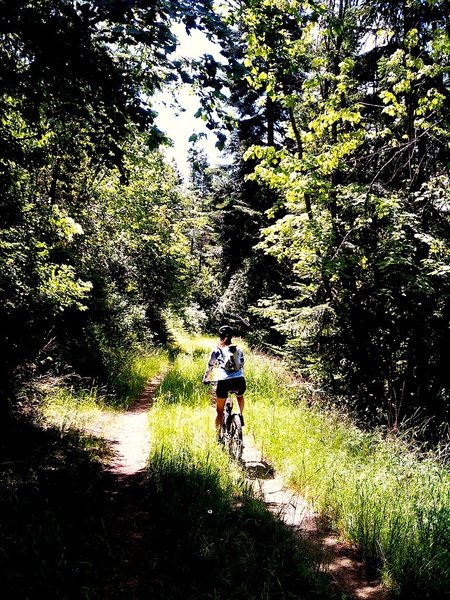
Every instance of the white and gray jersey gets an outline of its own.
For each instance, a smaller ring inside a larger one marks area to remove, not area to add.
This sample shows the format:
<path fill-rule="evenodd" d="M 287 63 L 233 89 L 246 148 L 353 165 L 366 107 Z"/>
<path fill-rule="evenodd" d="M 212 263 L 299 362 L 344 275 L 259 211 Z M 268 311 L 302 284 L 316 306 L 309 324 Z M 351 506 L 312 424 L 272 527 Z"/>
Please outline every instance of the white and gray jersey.
<path fill-rule="evenodd" d="M 215 377 L 216 381 L 243 376 L 244 359 L 244 355 L 241 349 L 237 347 L 238 361 L 238 365 L 237 363 L 238 370 L 226 370 L 224 367 L 224 354 L 221 348 L 218 346 L 211 352 L 206 371 L 204 376 L 208 376 L 215 366 L 217 370 Z"/>

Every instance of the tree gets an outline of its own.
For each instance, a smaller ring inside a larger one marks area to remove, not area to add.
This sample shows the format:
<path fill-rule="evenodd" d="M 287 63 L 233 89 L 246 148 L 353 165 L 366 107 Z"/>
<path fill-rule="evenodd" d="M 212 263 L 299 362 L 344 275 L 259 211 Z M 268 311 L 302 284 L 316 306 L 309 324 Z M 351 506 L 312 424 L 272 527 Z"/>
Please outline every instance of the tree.
<path fill-rule="evenodd" d="M 178 77 L 182 66 L 168 58 L 177 43 L 170 31 L 171 18 L 180 19 L 188 27 L 210 28 L 215 18 L 208 0 L 162 4 L 144 0 L 44 0 L 20 2 L 0 0 L 0 78 L 2 82 L 0 97 L 0 181 L 2 192 L 2 221 L 0 233 L 0 338 L 3 406 L 6 398 L 14 398 L 14 384 L 40 368 L 42 347 L 47 349 L 57 330 L 60 341 L 69 320 L 85 322 L 86 311 L 94 322 L 99 313 L 93 310 L 93 298 L 99 300 L 101 289 L 109 286 L 108 275 L 100 269 L 94 274 L 79 254 L 95 246 L 95 227 L 85 214 L 97 202 L 99 182 L 117 169 L 120 174 L 120 184 L 125 185 L 130 174 L 127 170 L 126 148 L 137 132 L 145 133 L 148 152 L 162 142 L 165 137 L 155 126 L 150 96 L 163 82 Z M 143 301 L 148 302 L 146 312 L 156 324 L 157 305 L 172 285 L 151 286 L 151 280 L 160 280 L 164 267 L 171 273 L 178 259 L 162 252 L 162 261 L 152 259 L 157 248 L 147 239 L 147 254 L 139 252 L 140 274 L 145 273 L 147 284 L 140 284 Z M 127 271 L 130 247 L 116 262 L 124 261 L 117 270 Z M 110 268 L 113 262 L 111 254 L 106 260 Z M 117 272 L 113 278 L 115 287 L 119 278 Z M 104 311 L 109 306 L 106 293 Z M 112 255 L 116 249 L 109 245 Z"/>
<path fill-rule="evenodd" d="M 110 173 L 94 187 L 90 201 L 79 217 L 85 234 L 79 237 L 72 254 L 78 270 L 86 280 L 93 282 L 93 289 L 85 301 L 86 311 L 73 311 L 61 318 L 59 339 L 66 358 L 76 369 L 77 373 L 97 377 L 112 384 L 128 365 L 130 356 L 136 348 L 160 343 L 166 340 L 164 313 L 168 308 L 177 309 L 185 304 L 191 285 L 189 246 L 190 242 L 186 232 L 190 219 L 188 199 L 181 194 L 176 175 L 165 163 L 159 150 L 149 151 L 146 137 L 141 135 L 127 145 L 124 165 L 128 174 L 128 184 L 121 184 L 119 170 Z"/>
<path fill-rule="evenodd" d="M 443 325 L 447 317 L 448 220 L 446 208 L 448 201 L 448 53 L 448 19 L 444 2 L 369 2 L 342 0 L 327 2 L 325 9 L 313 2 L 303 3 L 303 11 L 294 2 L 280 8 L 296 18 L 302 33 L 296 37 L 279 35 L 275 45 L 249 33 L 249 60 L 254 66 L 253 85 L 267 87 L 275 100 L 290 112 L 285 126 L 288 139 L 280 149 L 255 147 L 247 155 L 260 160 L 254 174 L 282 194 L 284 213 L 266 232 L 265 251 L 290 261 L 297 291 L 296 299 L 268 307 L 277 327 L 292 337 L 290 344 L 302 368 L 315 373 L 328 389 L 354 399 L 359 407 L 383 411 L 395 427 L 401 416 L 422 407 L 444 419 L 448 409 L 448 379 L 441 366 L 447 339 Z M 287 89 L 283 82 L 284 72 L 263 68 L 278 56 L 291 56 L 290 68 L 297 70 L 297 86 Z M 280 10 L 279 3 L 264 3 L 264 9 Z M 245 9 L 258 24 L 253 5 Z"/>

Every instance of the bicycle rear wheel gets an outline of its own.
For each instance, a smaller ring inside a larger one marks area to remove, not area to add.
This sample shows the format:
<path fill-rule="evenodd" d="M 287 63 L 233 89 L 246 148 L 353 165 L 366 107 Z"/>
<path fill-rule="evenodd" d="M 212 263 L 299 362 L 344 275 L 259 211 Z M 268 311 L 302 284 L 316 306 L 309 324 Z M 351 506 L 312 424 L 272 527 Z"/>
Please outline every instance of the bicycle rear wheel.
<path fill-rule="evenodd" d="M 230 426 L 232 418 L 231 413 L 231 405 L 229 399 L 225 404 L 222 419 L 218 433 L 218 442 L 225 446 L 229 451 L 230 430 Z"/>
<path fill-rule="evenodd" d="M 235 460 L 239 461 L 242 459 L 243 447 L 243 441 L 242 426 L 240 416 L 235 413 L 232 417 L 231 423 L 229 429 L 229 451 L 231 455 Z"/>

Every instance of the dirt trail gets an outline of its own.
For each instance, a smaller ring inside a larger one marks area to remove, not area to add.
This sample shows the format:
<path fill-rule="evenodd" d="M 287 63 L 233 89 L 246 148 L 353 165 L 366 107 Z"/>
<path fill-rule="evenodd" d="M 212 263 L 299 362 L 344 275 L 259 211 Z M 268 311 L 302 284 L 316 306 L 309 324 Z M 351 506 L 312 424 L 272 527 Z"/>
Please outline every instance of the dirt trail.
<path fill-rule="evenodd" d="M 252 437 L 247 435 L 244 441 L 245 446 L 243 455 L 244 467 L 247 477 L 252 483 L 254 487 L 261 495 L 270 511 L 274 513 L 288 525 L 294 528 L 300 537 L 307 540 L 317 552 L 322 559 L 324 568 L 331 575 L 336 586 L 344 593 L 346 598 L 357 600 L 387 600 L 389 595 L 386 589 L 377 581 L 370 580 L 366 575 L 366 569 L 364 563 L 359 559 L 355 548 L 339 539 L 338 535 L 328 531 L 324 531 L 320 524 L 320 517 L 300 494 L 287 487 L 281 477 L 277 475 L 254 444 Z"/>
<path fill-rule="evenodd" d="M 353 547 L 339 540 L 338 536 L 322 531 L 319 517 L 301 495 L 288 488 L 281 477 L 275 473 L 256 447 L 251 437 L 246 435 L 243 459 L 243 467 L 248 479 L 264 500 L 268 508 L 288 525 L 294 528 L 301 537 L 307 539 L 322 561 L 325 570 L 330 573 L 338 589 L 342 591 L 347 599 L 362 600 L 387 600 L 389 596 L 386 590 L 377 582 L 371 581 L 366 577 L 364 564 L 358 560 L 356 551 Z M 148 423 L 148 411 L 162 377 L 157 377 L 150 382 L 137 402 L 126 412 L 113 417 L 109 416 L 88 427 L 90 433 L 100 435 L 112 443 L 113 455 L 107 469 L 113 474 L 120 476 L 137 474 L 144 469 L 147 461 L 150 435 Z"/>
<path fill-rule="evenodd" d="M 113 455 L 108 465 L 108 469 L 111 473 L 119 475 L 134 475 L 145 468 L 148 458 L 148 452 L 150 440 L 150 434 L 148 422 L 148 411 L 151 405 L 156 391 L 162 379 L 161 375 L 156 377 L 148 383 L 140 397 L 126 412 L 111 416 L 109 414 L 97 419 L 96 422 L 85 426 L 86 431 L 91 434 L 100 436 L 111 442 Z"/>

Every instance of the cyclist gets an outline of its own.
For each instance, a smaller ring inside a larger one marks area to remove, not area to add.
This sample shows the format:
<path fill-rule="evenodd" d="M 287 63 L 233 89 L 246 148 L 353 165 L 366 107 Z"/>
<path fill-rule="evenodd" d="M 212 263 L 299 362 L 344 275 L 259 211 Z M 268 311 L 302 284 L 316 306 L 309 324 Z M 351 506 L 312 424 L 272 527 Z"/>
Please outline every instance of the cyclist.
<path fill-rule="evenodd" d="M 246 381 L 243 373 L 244 359 L 244 355 L 241 349 L 232 344 L 233 328 L 227 324 L 219 328 L 219 340 L 216 347 L 212 351 L 204 374 L 202 380 L 205 384 L 209 382 L 208 378 L 216 363 L 218 367 L 216 397 L 216 427 L 219 429 L 222 422 L 224 407 L 228 395 L 231 391 L 235 392 L 241 413 L 243 413 L 244 405 L 244 395 L 246 388 Z M 230 368 L 228 357 L 231 353 L 234 357 L 234 363 L 233 368 Z"/>

